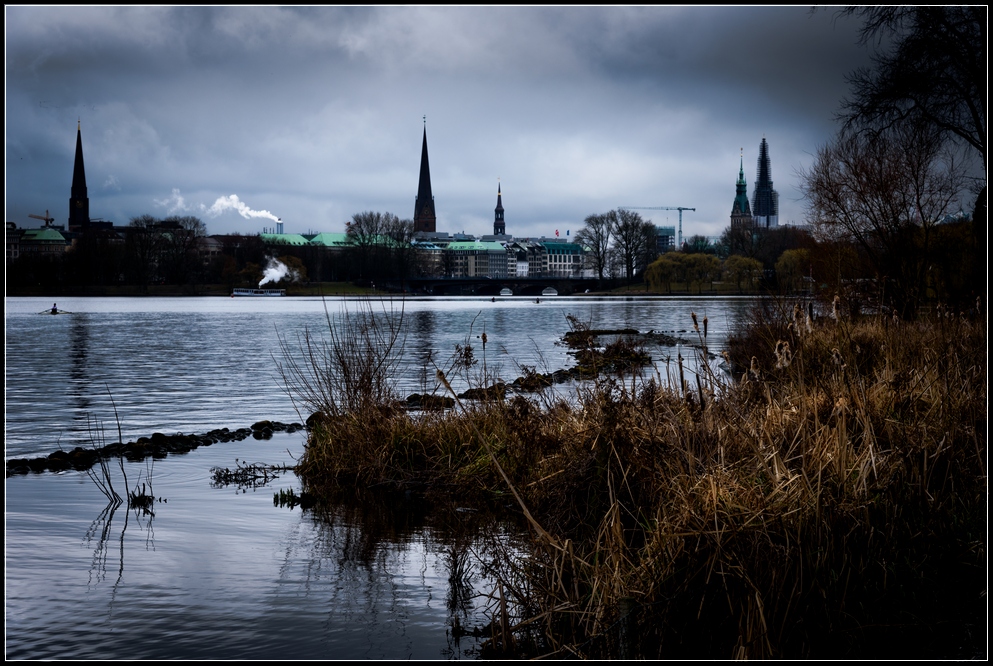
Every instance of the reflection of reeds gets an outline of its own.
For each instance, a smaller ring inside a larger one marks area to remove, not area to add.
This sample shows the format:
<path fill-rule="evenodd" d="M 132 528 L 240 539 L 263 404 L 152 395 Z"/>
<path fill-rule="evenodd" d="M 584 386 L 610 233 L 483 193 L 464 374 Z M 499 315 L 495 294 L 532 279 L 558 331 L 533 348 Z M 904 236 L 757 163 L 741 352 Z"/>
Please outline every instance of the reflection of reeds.
<path fill-rule="evenodd" d="M 154 460 L 146 461 L 145 480 L 143 482 L 140 473 L 133 489 L 128 489 L 129 485 L 122 450 L 118 448 L 116 458 L 123 481 L 126 497 L 122 497 L 115 489 L 109 461 L 106 452 L 111 448 L 120 447 L 119 443 L 111 447 L 106 446 L 106 438 L 102 424 L 87 415 L 92 450 L 96 453 L 96 470 L 91 467 L 86 468 L 87 474 L 107 500 L 112 508 L 111 515 L 116 508 L 126 501 L 128 508 L 147 516 L 154 516 L 153 507 L 156 500 L 153 489 L 153 476 Z M 120 420 L 113 397 L 108 389 L 108 395 L 113 406 L 118 435 L 118 443 L 123 440 Z"/>
<path fill-rule="evenodd" d="M 108 504 L 93 522 L 86 534 L 87 542 L 97 539 L 91 570 L 91 578 L 96 573 L 98 583 L 106 576 L 109 540 L 112 534 L 112 525 L 117 509 L 126 504 L 127 509 L 133 512 L 141 527 L 141 517 L 148 517 L 149 543 L 152 537 L 151 520 L 154 516 L 154 505 L 156 501 L 165 501 L 154 496 L 153 485 L 154 460 L 145 462 L 144 481 L 140 472 L 133 488 L 129 490 L 129 482 L 120 444 L 108 446 L 102 423 L 87 416 L 92 450 L 96 453 L 96 465 L 86 467 L 87 474 L 107 500 Z M 123 481 L 126 497 L 122 497 L 115 488 L 110 459 L 106 453 L 113 449 L 117 450 L 116 458 Z M 119 562 L 116 586 L 122 579 L 124 568 L 124 539 L 128 525 L 128 510 L 125 516 L 119 539 Z M 122 439 L 122 431 L 118 411 L 108 388 L 108 394 L 113 405 L 119 443 Z"/>
<path fill-rule="evenodd" d="M 528 520 L 533 538 L 523 546 L 527 555 L 493 559 L 500 582 L 493 595 L 493 646 L 523 655 L 747 658 L 887 655 L 945 656 L 955 640 L 968 643 L 965 631 L 982 632 L 985 548 L 986 362 L 984 323 L 963 319 L 892 323 L 888 318 L 843 317 L 826 326 L 790 326 L 802 315 L 787 309 L 787 315 L 739 335 L 728 351 L 734 367 L 746 367 L 746 382 L 725 384 L 702 363 L 694 392 L 682 375 L 676 391 L 650 380 L 632 388 L 608 377 L 581 388 L 577 404 L 551 400 L 542 404 L 517 396 L 416 415 L 377 408 L 317 418 L 298 470 L 308 491 L 378 484 L 459 498 L 460 503 L 505 505 L 508 498 Z"/>

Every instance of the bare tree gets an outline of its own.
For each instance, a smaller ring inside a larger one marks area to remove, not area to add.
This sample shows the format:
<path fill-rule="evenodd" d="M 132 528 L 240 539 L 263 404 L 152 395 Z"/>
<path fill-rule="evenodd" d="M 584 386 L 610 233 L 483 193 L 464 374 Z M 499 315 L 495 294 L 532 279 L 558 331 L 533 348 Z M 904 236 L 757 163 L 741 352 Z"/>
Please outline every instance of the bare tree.
<path fill-rule="evenodd" d="M 988 7 L 984 5 L 849 7 L 841 10 L 841 14 L 857 16 L 864 21 L 860 40 L 865 44 L 891 42 L 884 52 L 876 57 L 874 69 L 859 69 L 849 76 L 853 94 L 844 102 L 845 129 L 871 133 L 909 122 L 926 124 L 943 137 L 964 145 L 980 155 L 983 167 L 974 184 L 975 201 L 972 207 L 971 242 L 966 259 L 973 269 L 969 280 L 981 294 L 986 288 L 987 203 L 988 67 Z"/>
<path fill-rule="evenodd" d="M 683 252 L 689 254 L 715 254 L 717 249 L 706 236 L 700 235 L 692 235 L 684 243 Z"/>
<path fill-rule="evenodd" d="M 383 231 L 389 245 L 390 263 L 400 281 L 401 289 L 403 291 L 404 281 L 416 272 L 416 252 L 412 242 L 414 238 L 415 229 L 413 221 L 409 219 L 403 220 L 394 215 L 387 214 L 384 218 Z"/>
<path fill-rule="evenodd" d="M 360 278 L 367 279 L 372 278 L 371 269 L 376 248 L 381 245 L 385 236 L 386 228 L 392 223 L 396 216 L 389 213 L 367 211 L 353 215 L 352 220 L 346 225 L 348 242 L 350 246 L 350 254 L 354 257 Z"/>
<path fill-rule="evenodd" d="M 948 211 L 962 191 L 964 184 L 962 169 L 949 151 L 945 150 L 939 133 L 922 124 L 904 124 L 874 136 L 846 133 L 820 149 L 811 168 L 800 172 L 801 186 L 807 199 L 810 219 L 824 239 L 848 240 L 859 246 L 867 255 L 896 306 L 908 315 L 925 293 L 927 272 L 931 259 L 933 228 Z"/>
<path fill-rule="evenodd" d="M 647 222 L 636 212 L 623 209 L 615 211 L 617 218 L 614 233 L 615 240 L 614 244 L 620 255 L 624 267 L 626 279 L 632 282 L 635 274 L 644 270 L 644 261 L 646 254 L 646 248 L 655 231 L 651 222 Z"/>
<path fill-rule="evenodd" d="M 156 225 L 161 233 L 163 269 L 169 282 L 180 284 L 195 282 L 197 277 L 202 274 L 203 264 L 199 254 L 199 241 L 206 236 L 206 227 L 199 218 L 190 216 L 169 217 Z"/>
<path fill-rule="evenodd" d="M 842 10 L 843 14 L 859 16 L 864 21 L 861 37 L 863 43 L 881 42 L 888 37 L 894 38 L 892 47 L 886 52 L 874 58 L 875 70 L 859 69 L 848 76 L 853 95 L 843 103 L 847 129 L 883 129 L 908 121 L 926 123 L 943 134 L 964 141 L 982 156 L 984 169 L 986 164 L 987 112 L 987 6 L 919 6 L 851 7 Z"/>
<path fill-rule="evenodd" d="M 161 239 L 159 232 L 156 228 L 157 221 L 152 215 L 144 215 L 131 218 L 125 241 L 125 263 L 129 281 L 144 289 L 154 280 L 160 259 Z"/>
<path fill-rule="evenodd" d="M 742 226 L 736 227 L 728 226 L 724 231 L 719 241 L 720 252 L 729 257 L 734 255 L 750 258 L 754 258 L 757 254 L 760 236 L 754 229 L 748 226 Z"/>
<path fill-rule="evenodd" d="M 617 211 L 612 211 L 602 214 L 588 215 L 584 221 L 585 225 L 576 235 L 575 242 L 587 247 L 586 257 L 587 265 L 597 273 L 598 278 L 602 281 L 609 270 L 611 241 L 617 222 Z"/>

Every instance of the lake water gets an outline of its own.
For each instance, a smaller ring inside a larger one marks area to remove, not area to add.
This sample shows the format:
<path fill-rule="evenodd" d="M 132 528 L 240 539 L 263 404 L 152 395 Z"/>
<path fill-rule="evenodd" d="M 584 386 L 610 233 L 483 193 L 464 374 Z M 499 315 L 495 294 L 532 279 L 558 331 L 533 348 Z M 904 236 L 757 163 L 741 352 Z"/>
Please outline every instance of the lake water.
<path fill-rule="evenodd" d="M 449 574 L 461 514 L 438 516 L 408 505 L 383 516 L 377 507 L 343 507 L 320 514 L 273 506 L 273 492 L 300 488 L 296 477 L 287 472 L 263 488 L 211 487 L 211 467 L 234 467 L 240 462 L 289 463 L 302 452 L 303 432 L 213 445 L 153 463 L 127 463 L 128 479 L 153 477 L 155 516 L 107 510 L 105 498 L 84 472 L 34 474 L 6 479 L 6 657 L 11 658 L 333 658 L 448 659 L 475 656 L 478 639 L 452 637 L 449 630 L 456 616 L 464 626 L 484 623 L 483 599 L 455 605 Z M 116 411 L 124 442 L 156 433 L 201 433 L 221 427 L 242 428 L 262 419 L 301 423 L 307 416 L 282 389 L 277 366 L 281 337 L 293 347 L 306 329 L 321 336 L 345 307 L 358 308 L 358 301 L 287 298 L 59 298 L 60 316 L 47 315 L 52 299 L 8 298 L 5 304 L 5 458 L 31 457 L 90 443 L 102 427 L 106 441 L 117 441 Z M 736 317 L 750 306 L 750 299 L 638 298 L 498 298 L 409 299 L 373 305 L 402 312 L 407 331 L 397 385 L 401 394 L 424 391 L 428 358 L 442 363 L 468 338 L 482 365 L 481 333 L 487 334 L 485 360 L 488 373 L 511 382 L 526 364 L 547 372 L 572 365 L 566 349 L 558 344 L 571 314 L 595 328 L 633 328 L 691 335 L 691 312 L 709 316 L 710 346 L 716 351 Z M 666 358 L 688 349 L 651 350 L 663 373 Z M 488 582 L 477 570 L 471 582 L 476 592 L 489 592 Z"/>

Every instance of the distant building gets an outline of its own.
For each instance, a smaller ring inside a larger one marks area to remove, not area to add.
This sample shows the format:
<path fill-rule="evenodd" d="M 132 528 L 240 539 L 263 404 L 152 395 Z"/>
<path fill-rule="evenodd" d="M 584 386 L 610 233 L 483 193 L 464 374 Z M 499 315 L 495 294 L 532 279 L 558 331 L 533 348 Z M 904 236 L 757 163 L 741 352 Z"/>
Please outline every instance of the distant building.
<path fill-rule="evenodd" d="M 542 244 L 527 239 L 520 239 L 506 243 L 507 251 L 513 256 L 512 263 L 515 277 L 543 277 L 547 268 L 547 252 Z"/>
<path fill-rule="evenodd" d="M 753 196 L 752 213 L 754 226 L 761 229 L 778 228 L 778 194 L 773 188 L 773 182 L 771 178 L 771 163 L 766 139 L 763 137 L 760 146 L 757 168 L 757 178 Z"/>
<path fill-rule="evenodd" d="M 512 255 L 503 244 L 496 242 L 472 241 L 456 241 L 449 244 L 443 251 L 449 256 L 450 277 L 480 277 L 503 278 L 508 277 L 509 259 Z"/>
<path fill-rule="evenodd" d="M 435 233 L 437 222 L 434 199 L 432 193 L 425 124 L 423 136 L 418 190 L 415 202 L 414 220 L 414 232 Z"/>
<path fill-rule="evenodd" d="M 502 203 L 501 187 L 498 182 L 498 191 L 497 204 L 495 209 L 494 226 L 494 235 L 501 236 L 506 234 L 506 229 L 504 217 L 504 209 Z"/>
<path fill-rule="evenodd" d="M 88 230 L 90 222 L 89 211 L 89 203 L 86 183 L 81 136 L 81 125 L 78 121 L 74 163 L 69 206 L 68 228 L 70 232 L 83 232 Z"/>
<path fill-rule="evenodd" d="M 656 253 L 660 255 L 675 250 L 676 244 L 676 227 L 672 226 L 655 226 L 655 237 L 656 245 L 655 249 Z"/>
<path fill-rule="evenodd" d="M 62 255 L 67 251 L 68 243 L 60 231 L 51 226 L 46 226 L 40 228 L 19 230 L 19 236 L 16 249 L 11 252 L 10 243 L 11 231 L 8 226 L 8 253 L 16 255 L 11 257 L 30 255 L 38 256 L 55 257 Z"/>
<path fill-rule="evenodd" d="M 753 219 L 747 195 L 747 184 L 744 177 L 743 166 L 743 154 L 740 160 L 739 176 L 736 185 L 736 195 L 733 204 L 731 214 L 731 229 L 748 228 L 753 225 Z"/>
<path fill-rule="evenodd" d="M 546 267 L 545 275 L 549 277 L 560 277 L 577 278 L 582 276 L 585 252 L 582 245 L 566 241 L 554 240 L 546 240 L 542 242 L 546 252 Z"/>

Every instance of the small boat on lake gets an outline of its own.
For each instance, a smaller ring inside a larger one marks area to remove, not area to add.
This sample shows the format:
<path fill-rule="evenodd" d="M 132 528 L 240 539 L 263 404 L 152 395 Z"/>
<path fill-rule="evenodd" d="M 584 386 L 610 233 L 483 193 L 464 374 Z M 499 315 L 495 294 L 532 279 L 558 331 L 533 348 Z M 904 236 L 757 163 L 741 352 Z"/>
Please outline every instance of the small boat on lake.
<path fill-rule="evenodd" d="M 286 295 L 286 289 L 235 288 L 232 292 L 232 297 L 241 297 L 245 296 L 250 297 L 282 297 Z"/>

